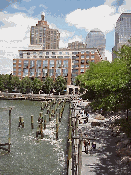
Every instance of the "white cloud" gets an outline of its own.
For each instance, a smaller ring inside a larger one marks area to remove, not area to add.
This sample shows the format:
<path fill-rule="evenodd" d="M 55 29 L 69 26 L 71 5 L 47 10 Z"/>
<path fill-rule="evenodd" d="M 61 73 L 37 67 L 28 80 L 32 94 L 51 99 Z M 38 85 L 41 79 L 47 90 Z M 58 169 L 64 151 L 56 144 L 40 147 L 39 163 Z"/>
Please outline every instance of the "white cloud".
<path fill-rule="evenodd" d="M 109 50 L 105 50 L 105 57 L 107 57 L 107 60 L 111 62 L 112 62 L 112 54 Z"/>
<path fill-rule="evenodd" d="M 39 7 L 44 7 L 45 9 L 49 8 L 45 6 L 46 5 L 40 4 Z"/>
<path fill-rule="evenodd" d="M 36 24 L 38 20 L 39 19 L 30 18 L 23 13 L 7 14 L 9 13 L 0 12 L 0 20 L 4 25 L 0 27 L 0 59 L 2 63 L 4 63 L 5 61 L 5 59 L 12 60 L 17 57 L 18 57 L 18 50 L 28 48 L 28 46 L 30 43 L 30 27 Z M 12 66 L 7 60 L 5 64 L 2 64 L 4 70 L 6 71 L 9 68 L 10 70 Z M 1 66 L 0 69 L 0 73 L 4 72 L 3 71 Z M 6 65 L 7 63 L 8 67 L 6 67 Z"/>
<path fill-rule="evenodd" d="M 86 29 L 88 31 L 92 30 L 90 29 L 98 28 L 103 32 L 106 34 L 113 30 L 115 26 L 117 20 L 120 15 L 120 13 L 116 13 L 116 8 L 112 6 L 106 5 L 101 5 L 97 7 L 93 7 L 88 9 L 82 9 L 84 10 L 78 9 L 74 11 L 69 14 L 66 15 L 66 21 L 69 25 L 73 25 L 80 29 Z"/>
<path fill-rule="evenodd" d="M 118 11 L 121 13 L 127 12 L 131 12 L 131 1 L 129 0 L 125 0 L 125 3 L 118 8 Z"/>

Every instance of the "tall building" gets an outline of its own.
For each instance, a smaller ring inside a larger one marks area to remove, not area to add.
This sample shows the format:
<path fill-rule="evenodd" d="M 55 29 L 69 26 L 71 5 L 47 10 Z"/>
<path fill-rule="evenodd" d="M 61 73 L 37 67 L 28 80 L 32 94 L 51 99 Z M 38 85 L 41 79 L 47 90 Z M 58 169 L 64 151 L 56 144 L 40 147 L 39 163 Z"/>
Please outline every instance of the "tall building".
<path fill-rule="evenodd" d="M 121 46 L 125 44 L 127 45 L 129 44 L 128 41 L 130 39 L 131 35 L 131 13 L 122 13 L 118 19 L 116 23 L 115 32 L 115 45 L 112 50 L 112 52 L 115 51 L 118 51 Z M 116 55 L 113 53 L 112 53 L 113 55 L 113 61 L 114 59 L 115 57 L 116 59 Z"/>
<path fill-rule="evenodd" d="M 89 48 L 98 48 L 101 55 L 104 60 L 105 58 L 105 53 L 106 41 L 105 36 L 102 31 L 101 31 L 98 29 L 94 29 L 90 31 L 87 35 L 85 43 L 86 43 L 86 47 Z"/>
<path fill-rule="evenodd" d="M 68 49 L 75 49 L 86 48 L 86 44 L 82 43 L 84 42 L 74 41 L 76 42 L 68 43 Z"/>
<path fill-rule="evenodd" d="M 42 80 L 43 80 L 48 76 L 52 77 L 55 80 L 59 75 L 63 76 L 66 80 L 68 85 L 74 84 L 76 76 L 81 74 L 85 72 L 89 67 L 89 63 L 92 62 L 96 63 L 101 61 L 102 59 L 98 49 L 96 48 L 85 48 L 85 47 L 84 43 L 74 42 L 76 45 L 73 44 L 72 48 L 67 48 L 59 49 L 54 47 L 56 43 L 56 40 L 51 39 L 53 40 L 47 42 L 47 38 L 52 37 L 53 38 L 57 36 L 58 37 L 57 41 L 59 45 L 59 39 L 60 33 L 59 35 L 58 30 L 53 29 L 49 29 L 49 28 L 46 21 L 44 21 L 44 15 L 41 15 L 41 21 L 38 22 L 38 25 L 31 27 L 31 37 L 30 35 L 31 44 L 28 49 L 24 50 L 19 50 L 19 58 L 15 59 L 13 59 L 13 75 L 18 76 L 20 80 L 21 79 L 27 76 L 33 79 L 36 77 Z M 41 38 L 43 43 L 39 42 L 40 37 Z M 52 49 L 51 44 L 53 44 L 53 48 Z M 75 47 L 77 46 L 81 46 L 79 48 Z M 44 44 L 44 38 L 46 42 Z M 50 34 L 48 33 L 50 30 Z M 36 44 L 36 40 L 38 41 Z"/>
<path fill-rule="evenodd" d="M 36 26 L 31 26 L 30 35 L 30 44 L 33 45 L 41 45 L 44 51 L 45 48 L 46 49 L 58 49 L 59 47 L 60 34 L 58 30 L 56 29 L 50 29 L 48 23 L 47 25 L 47 21 L 44 20 L 45 17 L 44 12 L 41 16 L 41 21 L 38 21 L 38 25 L 37 23 Z"/>

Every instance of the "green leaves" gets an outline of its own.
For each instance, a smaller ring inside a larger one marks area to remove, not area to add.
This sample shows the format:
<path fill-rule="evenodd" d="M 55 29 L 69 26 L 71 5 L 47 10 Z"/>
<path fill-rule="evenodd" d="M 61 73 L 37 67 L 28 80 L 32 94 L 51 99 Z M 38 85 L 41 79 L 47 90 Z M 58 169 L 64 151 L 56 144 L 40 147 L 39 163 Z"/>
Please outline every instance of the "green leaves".
<path fill-rule="evenodd" d="M 76 79 L 77 84 L 81 87 L 83 87 L 88 90 L 85 96 L 85 98 L 87 98 L 92 101 L 92 106 L 94 109 L 98 109 L 102 108 L 105 110 L 109 111 L 113 110 L 116 111 L 119 109 L 123 108 L 123 109 L 131 107 L 131 105 L 129 105 L 131 101 L 131 83 L 129 83 L 131 79 L 131 48 L 128 46 L 123 46 L 121 50 L 115 54 L 118 54 L 118 58 L 114 60 L 115 61 L 111 63 L 107 61 L 103 61 L 96 64 L 90 64 L 90 69 L 88 70 L 83 74 L 78 76 Z"/>
<path fill-rule="evenodd" d="M 61 94 L 66 88 L 66 79 L 65 81 L 64 77 L 60 76 L 58 76 L 55 81 L 54 85 L 54 89 L 58 95 L 60 91 Z"/>

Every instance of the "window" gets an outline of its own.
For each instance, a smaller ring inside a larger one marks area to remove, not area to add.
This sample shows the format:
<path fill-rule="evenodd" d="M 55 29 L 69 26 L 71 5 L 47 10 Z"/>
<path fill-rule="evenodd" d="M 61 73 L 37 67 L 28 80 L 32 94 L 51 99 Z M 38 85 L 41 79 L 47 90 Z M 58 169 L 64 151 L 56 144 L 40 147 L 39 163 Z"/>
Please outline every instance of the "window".
<path fill-rule="evenodd" d="M 51 56 L 51 58 L 56 58 L 56 56 Z"/>
<path fill-rule="evenodd" d="M 66 55 L 69 55 L 69 52 L 65 52 Z"/>
<path fill-rule="evenodd" d="M 62 65 L 61 61 L 62 60 L 57 60 L 56 63 L 56 68 L 60 68 L 62 66 L 61 63 Z"/>
<path fill-rule="evenodd" d="M 91 60 L 91 62 L 94 62 L 94 60 Z"/>
<path fill-rule="evenodd" d="M 42 69 L 38 68 L 36 70 L 36 77 L 42 76 L 41 75 L 41 70 Z"/>
<path fill-rule="evenodd" d="M 56 69 L 56 77 L 60 76 L 61 74 L 61 69 Z"/>
<path fill-rule="evenodd" d="M 21 72 L 20 73 L 19 71 L 18 76 L 21 76 Z"/>
<path fill-rule="evenodd" d="M 83 73 L 84 71 L 84 69 L 81 69 L 80 72 Z"/>
<path fill-rule="evenodd" d="M 19 68 L 18 71 L 21 72 L 21 68 Z"/>
<path fill-rule="evenodd" d="M 13 64 L 13 67 L 16 67 L 16 64 Z"/>
<path fill-rule="evenodd" d="M 94 50 L 90 52 L 92 53 L 90 54 L 94 54 Z"/>
<path fill-rule="evenodd" d="M 23 69 L 23 76 L 28 76 L 28 69 Z"/>
<path fill-rule="evenodd" d="M 41 54 L 39 57 L 40 58 L 42 58 Z"/>
<path fill-rule="evenodd" d="M 42 53 L 40 50 L 39 55 L 43 55 L 43 51 Z"/>
<path fill-rule="evenodd" d="M 48 60 L 43 60 L 43 68 L 47 68 L 48 66 Z"/>
<path fill-rule="evenodd" d="M 81 60 L 81 64 L 84 64 L 84 60 Z"/>
<path fill-rule="evenodd" d="M 47 76 L 47 69 L 43 69 L 43 77 Z"/>
<path fill-rule="evenodd" d="M 30 55 L 30 52 L 27 52 L 27 55 Z"/>
<path fill-rule="evenodd" d="M 49 69 L 49 76 L 53 76 L 54 74 L 54 69 Z"/>
<path fill-rule="evenodd" d="M 21 60 L 19 60 L 19 63 L 21 63 Z"/>
<path fill-rule="evenodd" d="M 13 68 L 13 71 L 16 71 L 16 68 Z"/>
<path fill-rule="evenodd" d="M 21 67 L 21 64 L 19 64 L 18 67 Z"/>
<path fill-rule="evenodd" d="M 63 58 L 63 56 L 57 56 L 57 58 Z"/>
<path fill-rule="evenodd" d="M 13 63 L 16 63 L 16 60 L 13 60 Z"/>
<path fill-rule="evenodd" d="M 35 69 L 30 69 L 30 76 L 34 76 Z"/>
<path fill-rule="evenodd" d="M 49 58 L 49 56 L 45 56 L 45 58 Z"/>
<path fill-rule="evenodd" d="M 21 51 L 19 54 L 20 58 L 23 58 L 23 53 Z"/>
<path fill-rule="evenodd" d="M 52 52 L 52 55 L 55 55 L 55 52 Z"/>
<path fill-rule="evenodd" d="M 30 68 L 33 68 L 35 66 L 35 62 L 36 61 L 32 60 L 30 62 Z"/>
<path fill-rule="evenodd" d="M 54 60 L 50 60 L 50 67 L 49 65 L 50 68 L 54 67 Z"/>
<path fill-rule="evenodd" d="M 64 58 L 70 58 L 70 56 L 64 56 Z"/>
<path fill-rule="evenodd" d="M 86 60 L 87 65 L 89 62 L 89 60 Z"/>
<path fill-rule="evenodd" d="M 75 60 L 76 58 L 76 56 L 72 56 L 72 60 Z"/>
<path fill-rule="evenodd" d="M 78 54 L 78 52 L 72 52 L 73 56 L 74 55 Z"/>
<path fill-rule="evenodd" d="M 23 67 L 26 68 L 28 67 L 28 60 L 24 60 L 24 64 Z"/>
<path fill-rule="evenodd" d="M 81 65 L 81 68 L 84 68 L 84 65 Z"/>
<path fill-rule="evenodd" d="M 81 58 L 84 58 L 84 55 L 81 55 Z"/>
<path fill-rule="evenodd" d="M 86 68 L 89 68 L 89 65 L 86 65 Z"/>
<path fill-rule="evenodd" d="M 46 52 L 46 55 L 49 55 L 49 52 Z"/>
<path fill-rule="evenodd" d="M 42 38 L 39 38 L 39 43 L 42 43 Z"/>
<path fill-rule="evenodd" d="M 68 69 L 63 69 L 63 76 L 68 76 Z"/>
<path fill-rule="evenodd" d="M 89 59 L 89 55 L 85 55 L 87 56 L 85 57 Z"/>
<path fill-rule="evenodd" d="M 91 51 L 86 51 L 87 54 L 91 53 L 89 52 Z"/>
<path fill-rule="evenodd" d="M 41 67 L 41 60 L 37 60 L 36 65 L 37 67 Z"/>
<path fill-rule="evenodd" d="M 63 63 L 63 67 L 68 67 L 68 60 L 64 60 Z"/>
<path fill-rule="evenodd" d="M 62 52 L 59 52 L 59 55 L 62 55 Z"/>
<path fill-rule="evenodd" d="M 91 59 L 94 59 L 94 55 L 91 55 Z"/>
<path fill-rule="evenodd" d="M 84 54 L 85 52 L 86 51 L 81 51 L 81 54 Z"/>

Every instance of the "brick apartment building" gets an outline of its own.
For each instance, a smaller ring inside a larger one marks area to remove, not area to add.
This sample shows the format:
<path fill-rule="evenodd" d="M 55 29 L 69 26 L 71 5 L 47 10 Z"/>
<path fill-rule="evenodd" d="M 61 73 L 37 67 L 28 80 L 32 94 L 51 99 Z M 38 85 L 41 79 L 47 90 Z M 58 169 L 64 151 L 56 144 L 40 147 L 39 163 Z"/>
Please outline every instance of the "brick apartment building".
<path fill-rule="evenodd" d="M 54 79 L 61 75 L 61 76 L 65 77 L 67 81 L 67 85 L 69 85 L 74 84 L 75 78 L 78 75 L 85 72 L 89 68 L 89 64 L 90 62 L 94 62 L 96 63 L 101 61 L 102 59 L 100 54 L 97 48 L 73 48 L 75 49 L 67 48 L 59 49 L 59 38 L 60 34 L 59 34 L 58 30 L 50 29 L 49 28 L 46 21 L 44 21 L 44 15 L 41 15 L 42 20 L 37 23 L 40 25 L 36 25 L 32 31 L 32 26 L 31 29 L 31 34 L 30 38 L 31 42 L 28 50 L 19 50 L 19 58 L 15 59 L 13 59 L 13 75 L 17 76 L 21 79 L 26 76 L 31 77 L 29 78 L 34 78 L 36 77 L 42 80 L 44 80 L 47 75 L 53 78 Z M 44 30 L 45 26 L 47 26 L 46 30 L 50 31 L 50 35 L 45 36 L 43 33 L 41 37 L 40 33 L 42 33 L 40 29 L 42 29 L 42 30 L 44 34 L 45 28 Z M 36 38 L 35 32 L 37 29 L 38 31 L 38 35 Z M 45 41 L 50 37 L 51 41 L 44 42 L 45 39 Z M 39 41 L 40 37 L 41 39 L 42 38 L 42 45 Z M 34 31 L 34 37 L 31 36 Z M 56 37 L 57 39 L 57 41 L 53 40 Z M 41 27 L 43 24 L 43 30 Z M 56 36 L 56 32 L 57 34 L 57 38 Z M 52 36 L 53 39 L 52 40 L 51 37 Z M 38 41 L 36 44 L 36 40 Z"/>

